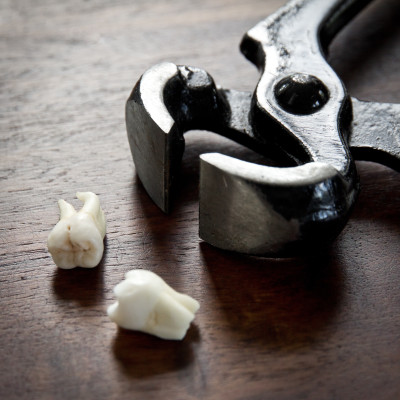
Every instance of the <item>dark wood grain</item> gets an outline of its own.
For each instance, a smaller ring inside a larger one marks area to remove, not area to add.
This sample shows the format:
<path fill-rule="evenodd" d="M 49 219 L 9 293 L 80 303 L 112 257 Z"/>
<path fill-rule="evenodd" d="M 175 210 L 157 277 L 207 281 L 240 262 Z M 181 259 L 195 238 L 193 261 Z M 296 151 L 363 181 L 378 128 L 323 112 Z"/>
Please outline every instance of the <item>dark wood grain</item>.
<path fill-rule="evenodd" d="M 400 399 L 400 184 L 398 172 L 368 162 L 357 163 L 363 189 L 346 229 L 326 252 L 316 248 L 314 254 L 296 259 L 266 259 L 241 256 L 218 250 L 198 240 L 198 155 L 206 151 L 220 151 L 250 160 L 255 156 L 225 139 L 199 132 L 188 133 L 180 187 L 171 216 L 164 216 L 149 199 L 135 174 L 124 126 L 124 103 L 134 83 L 148 67 L 163 60 L 206 68 L 221 86 L 252 91 L 257 80 L 257 72 L 237 51 L 242 34 L 284 2 L 279 0 L 164 1 L 160 0 L 30 1 L 1 1 L 0 56 L 0 218 L 0 399 Z M 331 48 L 330 61 L 355 97 L 381 101 L 399 101 L 400 9 L 398 0 L 378 0 L 338 36 Z M 120 330 L 106 316 L 106 308 L 114 301 L 112 289 L 132 267 L 153 270 L 174 287 L 198 299 L 202 307 L 183 342 L 164 341 L 144 334 Z M 46 249 L 46 237 L 58 219 L 57 199 L 73 200 L 76 190 L 90 190 L 99 194 L 108 222 L 105 257 L 97 269 L 64 271 L 56 269 Z"/>

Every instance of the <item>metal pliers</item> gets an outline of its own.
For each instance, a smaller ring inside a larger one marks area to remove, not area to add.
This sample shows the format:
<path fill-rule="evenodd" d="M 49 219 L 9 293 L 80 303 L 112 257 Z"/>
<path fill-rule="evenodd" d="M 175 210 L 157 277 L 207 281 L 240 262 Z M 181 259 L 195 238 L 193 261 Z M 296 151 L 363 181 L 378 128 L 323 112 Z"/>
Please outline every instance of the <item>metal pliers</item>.
<path fill-rule="evenodd" d="M 165 63 L 154 66 L 145 72 L 135 86 L 126 104 L 126 121 L 129 141 L 137 173 L 153 201 L 166 213 L 170 210 L 171 197 L 184 149 L 184 132 L 194 129 L 208 130 L 220 134 L 281 163 L 282 167 L 262 166 L 215 153 L 200 155 L 200 201 L 199 232 L 202 239 L 219 248 L 257 255 L 285 253 L 329 243 L 338 235 L 348 220 L 359 190 L 358 177 L 354 160 L 368 160 L 380 162 L 400 171 L 399 104 L 366 103 L 350 97 L 341 81 L 324 57 L 327 47 L 336 33 L 370 1 L 367 0 L 293 0 L 247 32 L 240 45 L 241 52 L 260 69 L 261 76 L 254 93 L 217 88 L 211 76 L 202 69 Z"/>

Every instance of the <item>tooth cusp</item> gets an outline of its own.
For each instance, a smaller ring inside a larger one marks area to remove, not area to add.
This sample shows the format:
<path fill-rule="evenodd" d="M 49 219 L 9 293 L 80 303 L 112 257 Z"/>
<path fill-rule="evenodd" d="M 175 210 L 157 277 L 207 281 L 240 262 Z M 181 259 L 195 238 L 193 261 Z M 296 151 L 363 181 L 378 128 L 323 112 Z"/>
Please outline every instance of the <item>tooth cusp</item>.
<path fill-rule="evenodd" d="M 50 233 L 47 241 L 48 249 L 55 263 L 59 268 L 66 269 L 71 269 L 76 267 L 93 268 L 99 264 L 103 255 L 104 249 L 104 245 L 103 241 L 106 230 L 106 224 L 103 210 L 101 209 L 99 200 L 97 195 L 91 192 L 78 192 L 77 197 L 84 202 L 82 209 L 77 212 L 72 205 L 63 200 L 59 200 L 60 215 L 60 219 L 53 229 Z"/>
<path fill-rule="evenodd" d="M 122 328 L 141 331 L 164 339 L 177 340 L 183 339 L 200 306 L 196 300 L 187 295 L 179 293 L 173 289 L 161 278 L 153 272 L 144 270 L 131 270 L 125 276 L 125 280 L 118 284 L 114 289 L 114 293 L 118 300 L 108 308 L 107 312 L 112 321 L 119 325 Z"/>

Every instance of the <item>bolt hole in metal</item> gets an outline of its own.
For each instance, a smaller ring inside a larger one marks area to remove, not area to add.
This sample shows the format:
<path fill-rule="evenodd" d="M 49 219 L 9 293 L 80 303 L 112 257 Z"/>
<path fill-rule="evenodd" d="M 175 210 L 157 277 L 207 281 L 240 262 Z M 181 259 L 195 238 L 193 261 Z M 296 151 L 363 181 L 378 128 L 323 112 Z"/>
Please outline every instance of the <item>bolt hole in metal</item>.
<path fill-rule="evenodd" d="M 323 107 L 329 101 L 329 92 L 327 88 L 320 79 L 314 76 L 302 73 L 295 73 L 281 79 L 275 86 L 274 93 L 279 105 L 288 112 L 295 114 L 306 115 L 314 113 Z"/>

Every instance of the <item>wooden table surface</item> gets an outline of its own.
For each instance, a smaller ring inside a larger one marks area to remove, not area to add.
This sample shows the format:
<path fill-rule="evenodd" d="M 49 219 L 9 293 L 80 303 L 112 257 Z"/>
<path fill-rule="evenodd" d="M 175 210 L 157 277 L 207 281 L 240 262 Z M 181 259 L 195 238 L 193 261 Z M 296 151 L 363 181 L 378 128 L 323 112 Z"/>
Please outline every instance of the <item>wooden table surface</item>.
<path fill-rule="evenodd" d="M 124 103 L 136 81 L 147 68 L 163 60 L 205 68 L 221 86 L 252 91 L 259 75 L 237 50 L 240 39 L 249 28 L 283 4 L 283 0 L 180 0 L 56 1 L 0 1 L 0 128 L 0 305 L 0 399 L 400 399 L 400 180 L 397 172 L 373 163 L 357 162 L 362 188 L 358 203 L 346 228 L 328 250 L 293 259 L 253 258 L 220 251 L 198 239 L 198 155 L 206 151 L 217 151 L 249 159 L 250 152 L 207 132 L 188 133 L 179 190 L 172 215 L 164 216 L 149 199 L 136 175 L 127 140 L 124 119 Z M 400 7 L 398 0 L 377 0 L 335 39 L 328 57 L 354 97 L 399 103 Z M 113 288 L 133 267 L 154 270 L 176 289 L 192 295 L 202 305 L 183 342 L 165 341 L 140 333 L 119 330 L 106 316 L 106 308 L 114 301 Z M 46 237 L 59 218 L 57 200 L 63 198 L 78 205 L 74 192 L 83 190 L 98 193 L 108 222 L 105 256 L 96 269 L 58 270 L 46 249 Z"/>

